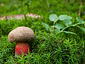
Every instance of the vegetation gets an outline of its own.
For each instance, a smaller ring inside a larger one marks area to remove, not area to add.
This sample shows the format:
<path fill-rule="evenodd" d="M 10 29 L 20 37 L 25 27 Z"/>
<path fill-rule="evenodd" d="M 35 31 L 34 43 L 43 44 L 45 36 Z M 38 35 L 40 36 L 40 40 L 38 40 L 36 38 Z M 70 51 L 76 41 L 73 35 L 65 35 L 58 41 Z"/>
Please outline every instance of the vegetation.
<path fill-rule="evenodd" d="M 27 63 L 34 64 L 82 64 L 84 62 L 85 58 L 84 48 L 85 40 L 85 5 L 85 1 L 83 0 L 82 1 L 76 0 L 52 0 L 54 1 L 50 0 L 15 0 L 0 0 L 0 17 L 3 16 L 8 15 L 25 14 L 29 13 L 38 14 L 44 17 L 42 18 L 44 19 L 38 19 L 30 18 L 26 17 L 25 19 L 16 20 L 18 19 L 6 20 L 8 19 L 0 20 L 0 64 L 29 64 Z M 9 32 L 19 26 L 26 26 L 32 29 L 35 33 L 35 37 L 33 41 L 31 42 L 30 43 L 31 49 L 33 51 L 25 56 L 17 56 L 19 57 L 15 58 L 15 44 L 17 43 L 10 43 L 8 40 L 8 36 Z M 79 12 L 79 10 L 80 10 L 82 11 Z M 82 5 L 79 4 L 82 3 Z M 80 13 L 80 16 L 79 14 Z"/>

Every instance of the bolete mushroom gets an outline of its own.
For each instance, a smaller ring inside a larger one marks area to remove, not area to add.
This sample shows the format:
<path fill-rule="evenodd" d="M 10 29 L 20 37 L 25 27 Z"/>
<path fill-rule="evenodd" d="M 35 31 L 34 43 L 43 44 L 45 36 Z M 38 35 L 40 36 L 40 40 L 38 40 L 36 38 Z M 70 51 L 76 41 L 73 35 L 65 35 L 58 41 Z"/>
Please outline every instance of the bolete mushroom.
<path fill-rule="evenodd" d="M 26 27 L 20 26 L 22 27 L 18 27 L 11 31 L 8 35 L 8 39 L 11 43 L 16 42 L 15 51 L 15 56 L 25 54 L 23 55 L 28 54 L 28 49 L 30 53 L 31 49 L 30 51 L 30 45 L 27 43 L 29 42 L 34 38 L 34 34 L 33 30 L 27 27 Z"/>

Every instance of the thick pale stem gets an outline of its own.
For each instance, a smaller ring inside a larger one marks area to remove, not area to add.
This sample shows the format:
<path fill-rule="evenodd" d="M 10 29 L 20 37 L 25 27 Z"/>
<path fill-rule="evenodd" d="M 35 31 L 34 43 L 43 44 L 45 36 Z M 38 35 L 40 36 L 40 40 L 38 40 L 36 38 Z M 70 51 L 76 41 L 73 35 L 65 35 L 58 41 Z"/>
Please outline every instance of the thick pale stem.
<path fill-rule="evenodd" d="M 29 53 L 27 52 L 30 52 L 30 47 L 28 43 L 26 42 L 16 42 L 15 51 L 15 56 L 19 55 L 23 55 L 24 53 L 24 55 Z"/>

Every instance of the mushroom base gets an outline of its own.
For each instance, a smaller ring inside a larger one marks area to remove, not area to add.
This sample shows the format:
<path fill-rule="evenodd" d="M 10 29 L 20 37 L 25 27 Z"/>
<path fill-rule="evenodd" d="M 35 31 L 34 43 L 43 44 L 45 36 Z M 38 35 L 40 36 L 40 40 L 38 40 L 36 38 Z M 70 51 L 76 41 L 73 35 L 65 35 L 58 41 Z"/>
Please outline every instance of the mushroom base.
<path fill-rule="evenodd" d="M 28 54 L 28 50 L 30 53 L 30 47 L 28 43 L 26 42 L 16 42 L 15 51 L 15 56 L 20 55 L 21 55 L 25 54 L 23 55 Z"/>

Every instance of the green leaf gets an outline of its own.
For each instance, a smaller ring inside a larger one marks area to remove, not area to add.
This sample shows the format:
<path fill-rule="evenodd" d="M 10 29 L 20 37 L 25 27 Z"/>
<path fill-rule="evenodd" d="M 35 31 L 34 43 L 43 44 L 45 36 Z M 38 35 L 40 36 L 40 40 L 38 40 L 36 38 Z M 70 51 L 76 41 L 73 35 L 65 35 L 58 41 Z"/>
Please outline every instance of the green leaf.
<path fill-rule="evenodd" d="M 78 26 L 76 27 L 80 28 L 83 32 L 85 32 L 85 28 Z"/>
<path fill-rule="evenodd" d="M 42 22 L 41 24 L 44 26 L 47 31 L 50 31 L 50 26 L 47 24 Z"/>
<path fill-rule="evenodd" d="M 81 23 L 85 23 L 85 21 L 79 17 L 76 17 L 77 22 Z"/>
<path fill-rule="evenodd" d="M 54 27 L 58 29 L 59 29 L 59 30 L 64 28 L 64 25 L 63 25 L 59 23 L 57 23 Z"/>
<path fill-rule="evenodd" d="M 54 32 L 57 34 L 60 33 L 60 30 L 56 29 L 55 30 Z"/>
<path fill-rule="evenodd" d="M 49 20 L 52 21 L 57 21 L 58 19 L 58 18 L 56 14 L 52 14 L 49 16 Z"/>
<path fill-rule="evenodd" d="M 72 17 L 67 15 L 60 15 L 59 18 L 60 20 L 71 19 L 72 19 Z"/>
<path fill-rule="evenodd" d="M 66 26 L 68 26 L 72 24 L 72 21 L 69 19 L 64 19 L 63 22 Z"/>
<path fill-rule="evenodd" d="M 68 31 L 61 31 L 65 33 L 77 35 L 76 33 Z"/>

